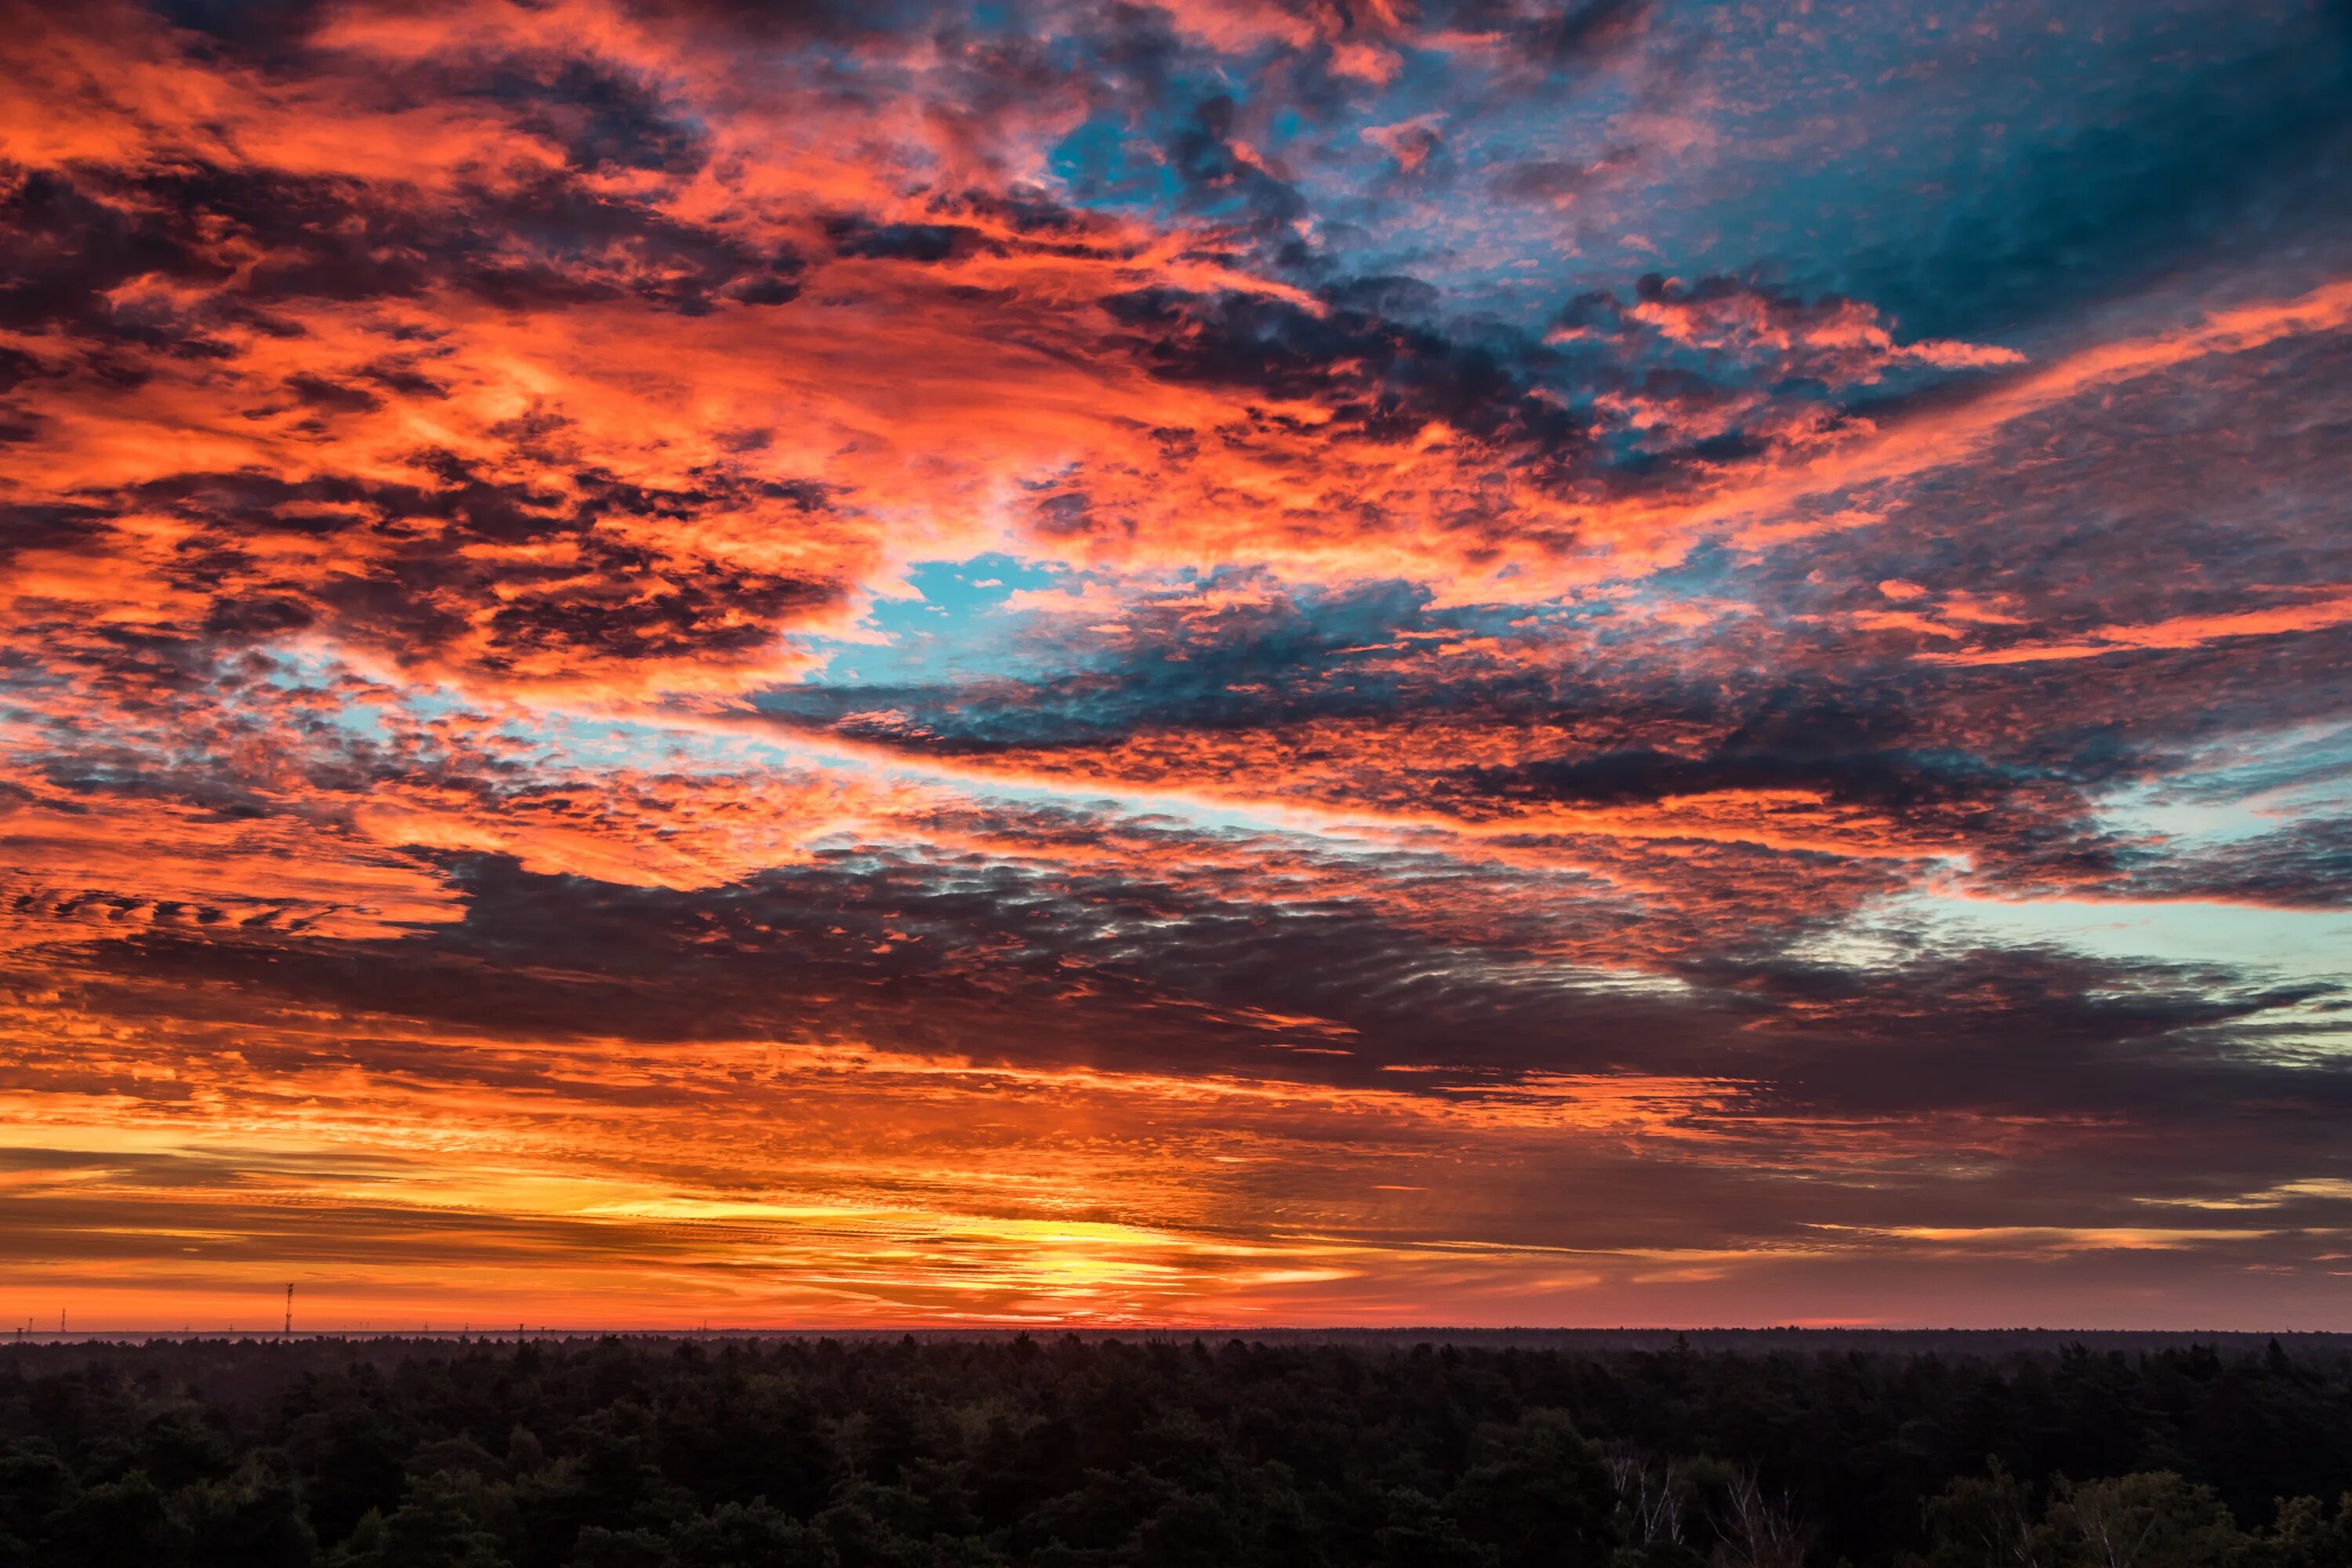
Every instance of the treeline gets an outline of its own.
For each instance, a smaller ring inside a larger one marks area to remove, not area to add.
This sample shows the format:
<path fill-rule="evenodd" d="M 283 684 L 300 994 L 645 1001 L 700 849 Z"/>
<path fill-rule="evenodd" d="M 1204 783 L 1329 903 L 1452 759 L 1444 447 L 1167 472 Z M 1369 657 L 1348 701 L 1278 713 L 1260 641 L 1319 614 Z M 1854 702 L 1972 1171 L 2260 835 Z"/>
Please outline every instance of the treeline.
<path fill-rule="evenodd" d="M 2225 1355 L 2211 1348 L 2000 1356 L 1660 1352 L 912 1338 L 896 1341 L 314 1342 L 15 1347 L 0 1352 L 0 1563 L 132 1568 L 850 1568 L 1327 1565 L 1451 1568 L 2352 1568 L 2352 1357 L 2333 1350 Z"/>

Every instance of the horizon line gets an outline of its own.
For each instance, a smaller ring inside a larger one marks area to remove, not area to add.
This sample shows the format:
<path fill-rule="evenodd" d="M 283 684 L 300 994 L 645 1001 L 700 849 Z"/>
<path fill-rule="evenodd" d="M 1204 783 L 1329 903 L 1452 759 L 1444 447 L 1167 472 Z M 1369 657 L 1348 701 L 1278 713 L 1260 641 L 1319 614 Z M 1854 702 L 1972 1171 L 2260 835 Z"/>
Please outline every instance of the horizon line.
<path fill-rule="evenodd" d="M 1286 1324 L 1055 1324 L 711 1325 L 691 1327 L 586 1323 L 476 1327 L 468 1322 L 456 1328 L 341 1326 L 310 1329 L 211 1329 L 121 1326 L 79 1329 L 0 1328 L 0 1342 L 26 1345 L 122 1341 L 499 1341 L 593 1337 L 657 1339 L 1002 1338 L 1202 1338 L 1458 1336 L 1927 1335 L 2210 1339 L 2352 1339 L 2352 1328 L 2105 1327 L 2080 1325 L 1960 1326 L 1923 1324 L 1624 1325 Z"/>

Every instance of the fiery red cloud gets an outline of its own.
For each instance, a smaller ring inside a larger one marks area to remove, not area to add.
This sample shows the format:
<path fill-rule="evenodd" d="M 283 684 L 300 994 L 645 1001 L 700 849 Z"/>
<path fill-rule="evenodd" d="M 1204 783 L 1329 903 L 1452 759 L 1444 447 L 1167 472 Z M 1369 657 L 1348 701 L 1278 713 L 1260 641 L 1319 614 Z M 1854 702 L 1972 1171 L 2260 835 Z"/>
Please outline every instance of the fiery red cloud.
<path fill-rule="evenodd" d="M 2352 28 L 2325 5 L 1998 5 L 1969 23 L 1875 5 L 1795 25 L 1668 0 L 1160 6 L 162 1 L 6 12 L 13 74 L 0 112 L 0 1236 L 8 1312 L 132 1324 L 257 1321 L 289 1279 L 317 1321 L 2018 1321 L 2350 1328 L 2352 551 L 2341 486 L 2352 446 Z"/>

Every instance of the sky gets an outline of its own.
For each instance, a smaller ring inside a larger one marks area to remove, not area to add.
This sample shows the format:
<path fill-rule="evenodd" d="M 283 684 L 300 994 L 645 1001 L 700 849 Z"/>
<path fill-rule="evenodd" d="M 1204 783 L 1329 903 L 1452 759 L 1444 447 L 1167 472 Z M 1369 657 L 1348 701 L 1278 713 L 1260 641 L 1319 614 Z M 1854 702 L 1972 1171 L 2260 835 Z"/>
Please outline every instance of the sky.
<path fill-rule="evenodd" d="M 0 1326 L 268 1327 L 291 1283 L 301 1325 L 1934 1324 L 2352 1330 L 2352 8 L 2337 0 L 1685 1 L 173 0 L 7 5 L 0 160 Z"/>

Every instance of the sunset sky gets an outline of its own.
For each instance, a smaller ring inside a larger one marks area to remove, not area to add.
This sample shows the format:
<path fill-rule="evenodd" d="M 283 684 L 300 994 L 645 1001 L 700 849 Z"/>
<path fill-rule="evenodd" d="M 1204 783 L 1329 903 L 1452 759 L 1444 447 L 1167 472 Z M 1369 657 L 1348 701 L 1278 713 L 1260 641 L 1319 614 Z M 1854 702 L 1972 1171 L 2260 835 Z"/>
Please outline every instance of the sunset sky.
<path fill-rule="evenodd" d="M 2352 1329 L 2352 9 L 2336 0 L 1704 5 L 1685 0 L 1019 0 L 955 6 L 910 0 L 108 0 L 0 9 L 0 1325 L 261 1327 L 290 1281 L 307 1324 L 2011 1324 Z"/>

